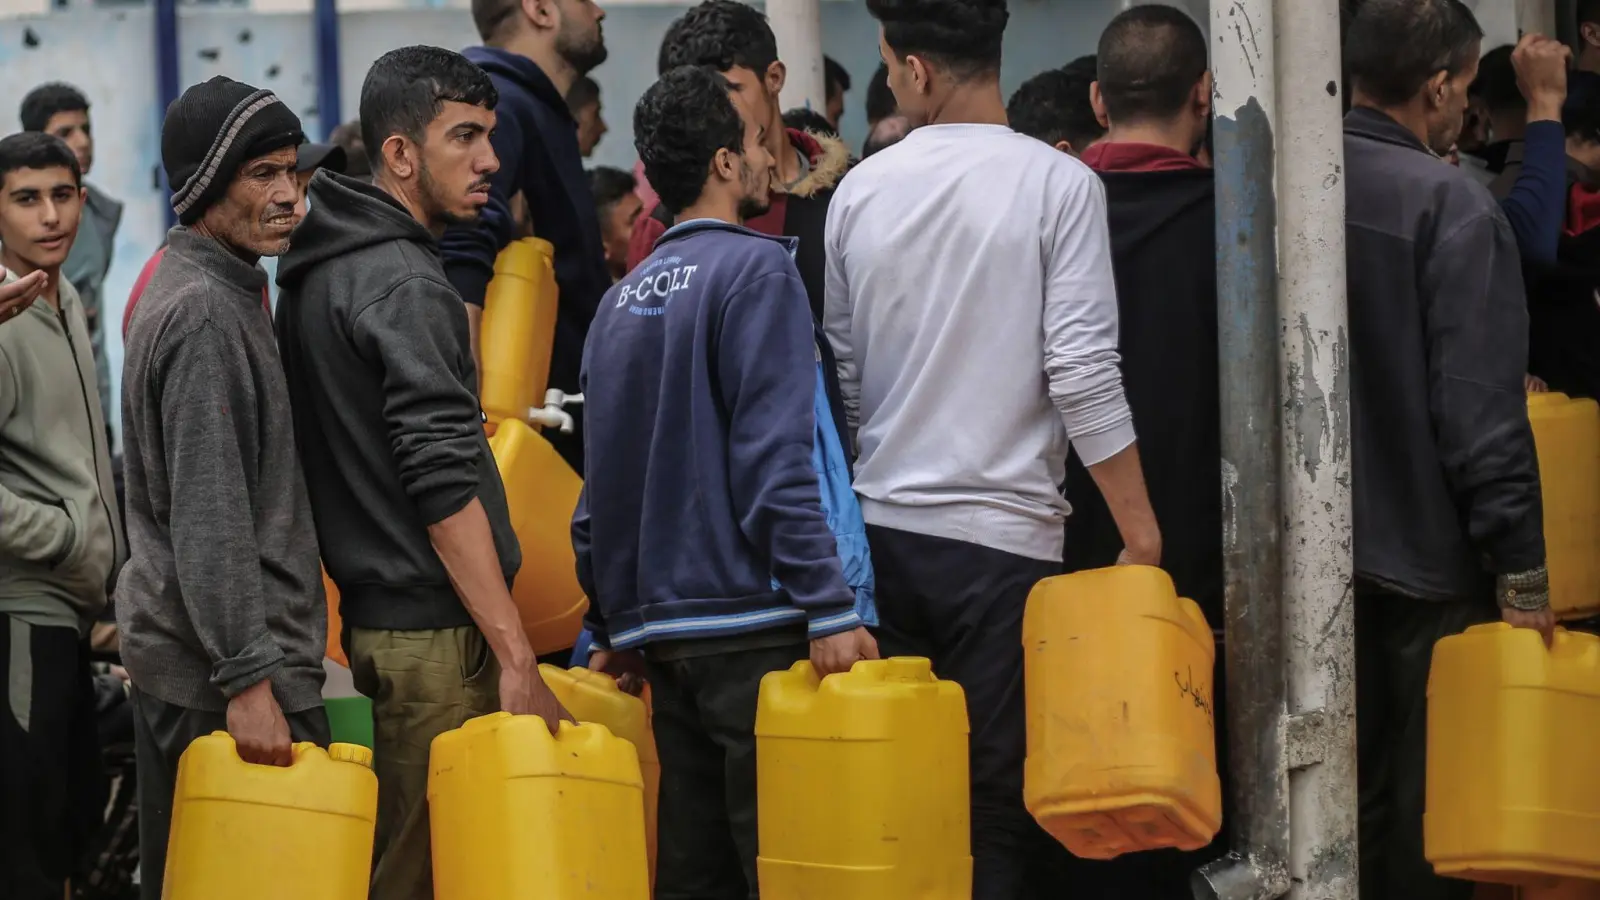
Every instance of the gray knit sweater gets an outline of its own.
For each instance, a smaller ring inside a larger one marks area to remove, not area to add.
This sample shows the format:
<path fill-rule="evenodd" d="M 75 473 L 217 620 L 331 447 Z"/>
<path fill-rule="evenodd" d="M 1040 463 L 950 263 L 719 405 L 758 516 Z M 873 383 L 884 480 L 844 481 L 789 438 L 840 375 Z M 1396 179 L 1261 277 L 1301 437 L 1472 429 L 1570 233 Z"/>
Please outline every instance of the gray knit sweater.
<path fill-rule="evenodd" d="M 124 373 L 125 480 L 131 555 L 115 596 L 124 660 L 136 687 L 160 700 L 191 709 L 223 712 L 230 697 L 268 677 L 285 713 L 320 706 L 327 616 L 310 505 L 296 456 L 289 399 L 271 322 L 261 303 L 266 274 L 216 242 L 179 226 L 133 317 L 127 334 Z"/>

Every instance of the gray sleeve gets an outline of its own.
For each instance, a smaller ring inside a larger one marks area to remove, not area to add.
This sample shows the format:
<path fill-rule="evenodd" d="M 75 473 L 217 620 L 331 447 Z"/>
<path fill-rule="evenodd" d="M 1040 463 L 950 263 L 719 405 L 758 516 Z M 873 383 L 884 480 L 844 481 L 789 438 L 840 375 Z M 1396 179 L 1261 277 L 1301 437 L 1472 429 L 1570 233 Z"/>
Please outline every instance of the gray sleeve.
<path fill-rule="evenodd" d="M 449 286 L 420 276 L 406 280 L 382 298 L 359 310 L 352 325 L 356 349 L 383 374 L 383 413 L 402 486 L 427 524 L 435 524 L 462 510 L 477 495 L 483 434 L 482 410 L 465 376 L 472 369 L 465 310 L 458 294 Z"/>
<path fill-rule="evenodd" d="M 1439 457 L 1473 541 L 1495 574 L 1525 572 L 1545 563 L 1542 502 L 1538 470 L 1524 387 L 1529 325 L 1518 252 L 1508 223 L 1496 212 L 1475 215 L 1434 244 L 1422 278 L 1430 406 Z"/>
<path fill-rule="evenodd" d="M 283 664 L 284 654 L 269 632 L 261 579 L 260 551 L 244 465 L 259 442 L 256 397 L 244 348 L 211 326 L 203 325 L 167 350 L 158 365 L 165 462 L 173 490 L 170 529 L 178 583 L 191 624 L 213 665 L 212 682 L 229 698 L 271 676 Z"/>

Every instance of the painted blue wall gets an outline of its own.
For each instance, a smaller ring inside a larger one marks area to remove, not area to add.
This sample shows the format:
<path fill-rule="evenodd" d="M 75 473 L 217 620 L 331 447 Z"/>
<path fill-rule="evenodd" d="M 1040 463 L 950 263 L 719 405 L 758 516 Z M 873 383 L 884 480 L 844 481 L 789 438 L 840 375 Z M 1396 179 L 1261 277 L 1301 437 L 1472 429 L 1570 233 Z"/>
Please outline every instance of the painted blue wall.
<path fill-rule="evenodd" d="M 98 152 L 90 181 L 127 204 L 106 293 L 106 322 L 119 326 L 125 299 L 141 267 L 163 239 L 165 198 L 158 189 L 159 127 L 153 18 L 149 7 L 67 9 L 47 16 L 0 21 L 0 82 L 16 104 L 31 86 L 56 79 L 76 84 L 90 98 Z M 308 133 L 321 134 L 311 13 L 252 13 L 240 8 L 184 8 L 180 15 L 180 79 L 184 86 L 221 74 L 274 90 L 303 118 Z M 634 162 L 630 116 L 634 101 L 653 80 L 660 41 L 668 25 L 691 4 L 610 7 L 605 25 L 610 58 L 596 73 L 611 129 L 592 162 L 629 169 Z M 1008 92 L 1032 74 L 1092 51 L 1100 31 L 1120 7 L 1118 0 L 1013 0 L 1001 82 Z M 457 49 L 478 42 L 465 9 L 404 8 L 342 14 L 340 21 L 342 119 L 355 118 L 364 72 L 380 54 L 399 45 L 426 43 Z M 843 127 L 845 139 L 858 148 L 865 135 L 864 94 L 878 60 L 876 27 L 862 2 L 823 2 L 824 50 L 848 68 L 853 80 Z M 122 350 L 118 326 L 107 337 L 114 386 L 120 386 Z M 15 112 L 5 114 L 16 128 Z"/>

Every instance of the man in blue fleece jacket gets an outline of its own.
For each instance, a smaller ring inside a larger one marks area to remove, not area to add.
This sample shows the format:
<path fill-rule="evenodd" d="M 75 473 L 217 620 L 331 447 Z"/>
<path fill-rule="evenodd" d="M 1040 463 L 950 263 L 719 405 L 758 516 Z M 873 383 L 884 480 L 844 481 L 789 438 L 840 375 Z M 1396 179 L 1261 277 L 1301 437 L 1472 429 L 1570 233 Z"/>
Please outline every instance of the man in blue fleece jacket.
<path fill-rule="evenodd" d="M 473 0 L 470 11 L 485 46 L 466 49 L 462 54 L 487 72 L 498 94 L 496 129 L 491 139 L 501 167 L 491 178 L 490 200 L 477 221 L 452 227 L 439 241 L 447 276 L 467 305 L 471 344 L 475 358 L 485 294 L 498 253 L 519 236 L 511 200 L 520 194 L 531 216 L 532 233 L 552 243 L 559 307 L 549 373 L 549 387 L 576 394 L 583 343 L 600 297 L 611 285 L 599 223 L 577 139 L 576 123 L 564 98 L 574 81 L 607 59 L 601 24 L 605 12 L 592 0 Z M 574 406 L 575 430 L 568 435 L 551 430 L 545 435 L 563 458 L 582 475 L 583 410 Z"/>
<path fill-rule="evenodd" d="M 793 256 L 793 239 L 761 235 L 739 224 L 765 210 L 774 163 L 761 125 L 738 107 L 725 79 L 708 69 L 685 67 L 671 71 L 645 93 L 635 113 L 635 140 L 650 182 L 675 218 L 653 253 L 605 296 L 595 317 L 581 372 L 592 430 L 585 450 L 588 475 L 572 526 L 580 581 L 592 604 L 586 621 L 598 647 L 590 666 L 617 675 L 646 675 L 653 691 L 653 728 L 663 772 L 656 900 L 740 900 L 757 897 L 755 715 L 761 677 L 808 657 L 824 677 L 877 655 L 830 522 L 840 511 L 823 496 L 813 455 L 818 427 L 833 428 L 831 416 L 818 417 L 817 330 Z"/>

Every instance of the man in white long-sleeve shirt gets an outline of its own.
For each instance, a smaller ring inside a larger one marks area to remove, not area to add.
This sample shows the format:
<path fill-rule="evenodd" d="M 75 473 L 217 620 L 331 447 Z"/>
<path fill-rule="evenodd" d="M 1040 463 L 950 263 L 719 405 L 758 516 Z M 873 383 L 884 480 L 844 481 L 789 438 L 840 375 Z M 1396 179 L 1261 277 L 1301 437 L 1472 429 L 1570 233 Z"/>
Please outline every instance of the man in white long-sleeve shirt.
<path fill-rule="evenodd" d="M 1025 740 L 1020 625 L 1027 594 L 1038 580 L 1060 573 L 1067 502 L 1060 494 L 1069 439 L 1089 467 L 1125 538 L 1124 562 L 1158 564 L 1161 538 L 1147 497 L 1119 371 L 1117 313 L 1102 184 L 1074 158 L 1009 129 L 998 83 L 1006 0 L 867 0 L 882 29 L 880 47 L 900 110 L 919 125 L 905 140 L 861 163 L 837 189 L 827 220 L 826 332 L 836 351 L 847 413 L 859 447 L 856 481 L 874 557 L 885 650 L 929 656 L 939 674 L 964 686 L 971 723 L 974 900 L 1060 897 L 1065 887 L 1028 871 L 1050 842 L 1021 805 Z"/>

